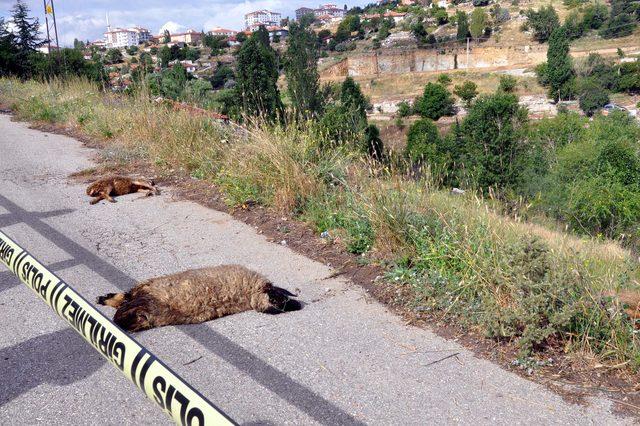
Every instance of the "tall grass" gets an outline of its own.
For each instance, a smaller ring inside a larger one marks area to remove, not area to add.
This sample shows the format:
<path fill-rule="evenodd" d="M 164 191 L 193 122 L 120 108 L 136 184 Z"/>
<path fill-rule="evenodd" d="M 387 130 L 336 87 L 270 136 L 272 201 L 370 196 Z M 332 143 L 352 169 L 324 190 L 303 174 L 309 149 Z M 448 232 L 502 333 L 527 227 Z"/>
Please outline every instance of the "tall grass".
<path fill-rule="evenodd" d="M 623 288 L 638 289 L 640 276 L 639 260 L 614 242 L 572 236 L 537 225 L 502 216 L 491 204 L 471 193 L 458 197 L 436 189 L 427 178 L 417 179 L 369 163 L 358 154 L 336 149 L 322 151 L 322 137 L 310 127 L 250 125 L 246 128 L 215 123 L 155 104 L 144 92 L 130 98 L 101 93 L 92 85 L 82 80 L 44 84 L 0 79 L 0 101 L 11 106 L 20 119 L 68 125 L 103 142 L 108 149 L 119 149 L 156 164 L 217 183 L 233 206 L 252 200 L 306 221 L 319 232 L 326 231 L 349 251 L 389 264 L 387 279 L 409 291 L 410 296 L 401 301 L 408 306 L 417 306 L 485 333 L 488 337 L 513 341 L 520 347 L 522 357 L 559 343 L 567 352 L 589 354 L 600 362 L 625 365 L 633 369 L 640 367 L 640 344 L 634 326 L 615 299 L 604 295 Z"/>

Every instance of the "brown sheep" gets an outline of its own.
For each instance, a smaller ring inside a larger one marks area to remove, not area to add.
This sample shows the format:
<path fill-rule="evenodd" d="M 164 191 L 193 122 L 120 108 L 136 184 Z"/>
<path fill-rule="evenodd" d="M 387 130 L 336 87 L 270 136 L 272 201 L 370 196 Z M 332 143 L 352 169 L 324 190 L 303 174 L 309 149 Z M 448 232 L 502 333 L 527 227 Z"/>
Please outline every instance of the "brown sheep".
<path fill-rule="evenodd" d="M 98 298 L 96 303 L 117 308 L 113 321 L 125 330 L 134 332 L 161 326 L 183 324 L 197 324 L 224 316 L 251 310 L 271 314 L 302 309 L 302 304 L 298 301 L 290 298 L 296 296 L 284 289 L 273 286 L 271 282 L 263 276 L 242 266 L 236 265 L 225 265 L 188 271 L 161 277 L 153 278 L 138 284 L 127 293 L 109 294 Z"/>
<path fill-rule="evenodd" d="M 144 190 L 148 190 L 147 195 L 157 195 L 161 192 L 154 186 L 154 181 L 134 180 L 128 177 L 120 176 L 113 176 L 100 179 L 89 186 L 86 191 L 87 195 L 95 198 L 89 203 L 93 205 L 104 199 L 114 203 L 117 202 L 111 197 L 135 193 Z"/>

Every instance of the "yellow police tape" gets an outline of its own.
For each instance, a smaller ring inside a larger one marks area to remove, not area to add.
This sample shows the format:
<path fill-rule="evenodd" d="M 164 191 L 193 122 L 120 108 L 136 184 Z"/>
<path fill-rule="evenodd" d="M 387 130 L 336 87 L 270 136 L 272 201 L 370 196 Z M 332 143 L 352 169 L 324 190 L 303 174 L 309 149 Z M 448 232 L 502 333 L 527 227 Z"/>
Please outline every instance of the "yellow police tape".
<path fill-rule="evenodd" d="M 90 344 L 146 394 L 151 400 L 156 402 L 178 425 L 234 425 L 233 421 L 152 354 L 97 310 L 67 284 L 46 268 L 0 230 L 0 261 L 24 283 L 40 296 L 58 315 L 64 319 Z"/>

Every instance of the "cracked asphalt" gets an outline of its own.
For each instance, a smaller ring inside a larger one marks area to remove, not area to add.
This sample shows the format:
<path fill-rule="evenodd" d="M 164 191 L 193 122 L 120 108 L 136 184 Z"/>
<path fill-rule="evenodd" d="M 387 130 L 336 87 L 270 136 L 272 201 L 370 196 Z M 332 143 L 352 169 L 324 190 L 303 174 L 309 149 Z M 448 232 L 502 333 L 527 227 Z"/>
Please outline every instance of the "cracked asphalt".
<path fill-rule="evenodd" d="M 25 124 L 12 122 L 9 116 L 0 115 L 0 228 L 92 302 L 98 295 L 133 286 L 139 280 L 192 268 L 237 262 L 263 273 L 279 286 L 298 291 L 306 305 L 302 311 L 273 316 L 249 312 L 198 325 L 162 328 L 135 334 L 137 339 L 239 424 L 612 424 L 631 423 L 632 419 L 615 417 L 609 400 L 594 397 L 582 405 L 571 404 L 542 386 L 510 373 L 427 330 L 406 326 L 382 305 L 369 299 L 360 287 L 340 279 L 326 279 L 333 271 L 278 244 L 267 241 L 251 227 L 233 220 L 229 215 L 188 202 L 171 200 L 171 188 L 163 188 L 163 196 L 140 199 L 140 195 L 122 196 L 117 204 L 103 203 L 90 207 L 83 186 L 68 183 L 68 175 L 92 166 L 91 151 L 74 139 L 28 129 Z M 168 424 L 168 418 L 134 386 L 100 356 L 15 277 L 2 268 L 0 282 L 0 423 L 18 425 L 49 424 Z M 430 363 L 458 353 L 442 362 Z M 113 311 L 100 307 L 110 316 Z"/>

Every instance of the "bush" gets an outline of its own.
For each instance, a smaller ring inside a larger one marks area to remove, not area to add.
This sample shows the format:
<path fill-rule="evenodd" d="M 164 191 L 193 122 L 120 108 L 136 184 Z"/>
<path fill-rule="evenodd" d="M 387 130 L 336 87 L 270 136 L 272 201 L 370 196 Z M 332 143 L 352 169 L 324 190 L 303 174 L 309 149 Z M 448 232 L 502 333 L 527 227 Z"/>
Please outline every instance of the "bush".
<path fill-rule="evenodd" d="M 498 88 L 498 89 L 505 92 L 510 93 L 514 91 L 517 85 L 517 79 L 514 77 L 510 75 L 504 75 L 500 77 L 500 80 Z"/>
<path fill-rule="evenodd" d="M 554 30 L 560 26 L 559 18 L 553 6 L 550 5 L 541 7 L 537 12 L 532 9 L 526 10 L 526 15 L 529 19 L 528 24 L 533 30 L 534 35 L 534 39 L 542 43 L 548 40 Z"/>
<path fill-rule="evenodd" d="M 610 238 L 622 238 L 637 249 L 640 242 L 640 231 L 638 219 L 640 212 L 640 151 L 638 146 L 640 139 L 640 126 L 624 113 L 613 113 L 608 116 L 597 116 L 591 124 L 576 140 L 558 149 L 557 157 L 546 180 L 542 194 L 541 201 L 547 212 L 565 221 L 578 233 L 602 234 Z"/>
<path fill-rule="evenodd" d="M 579 105 L 582 111 L 588 116 L 592 116 L 597 111 L 609 102 L 609 96 L 608 91 L 595 80 L 588 78 L 583 78 L 578 83 L 578 93 Z"/>
<path fill-rule="evenodd" d="M 566 35 L 570 40 L 574 40 L 580 38 L 584 33 L 585 26 L 580 16 L 577 11 L 572 11 L 566 18 L 563 27 L 565 31 Z"/>
<path fill-rule="evenodd" d="M 399 117 L 407 117 L 411 115 L 412 113 L 412 108 L 410 104 L 406 101 L 402 101 L 397 105 L 398 109 L 398 113 Z"/>
<path fill-rule="evenodd" d="M 600 35 L 606 39 L 624 37 L 632 34 L 637 25 L 633 18 L 628 13 L 622 13 L 609 19 L 606 23 L 600 30 Z"/>
<path fill-rule="evenodd" d="M 588 77 L 603 87 L 610 90 L 615 90 L 618 84 L 618 72 L 599 54 L 595 53 L 591 53 L 588 57 L 576 64 L 576 72 L 579 77 Z"/>
<path fill-rule="evenodd" d="M 548 66 L 547 62 L 545 62 L 538 64 L 535 68 L 535 73 L 539 84 L 544 87 L 548 87 L 549 83 L 548 70 Z"/>
<path fill-rule="evenodd" d="M 460 134 L 461 155 L 453 160 L 458 164 L 463 165 L 467 170 L 457 170 L 466 179 L 470 179 L 472 183 L 482 189 L 487 190 L 491 187 L 499 191 L 513 187 L 516 183 L 521 169 L 519 163 L 526 148 L 524 131 L 527 120 L 527 110 L 519 105 L 517 97 L 513 94 L 498 92 L 490 96 L 481 96 L 476 100 L 462 123 Z"/>
<path fill-rule="evenodd" d="M 414 110 L 424 118 L 428 118 L 433 120 L 437 120 L 443 116 L 453 115 L 454 111 L 454 103 L 451 95 L 443 85 L 435 83 L 428 83 L 425 87 L 423 96 L 416 99 L 414 106 Z"/>
<path fill-rule="evenodd" d="M 444 74 L 439 74 L 437 81 L 438 83 L 444 86 L 448 86 L 452 81 L 448 74 L 446 74 L 442 73 Z"/>
<path fill-rule="evenodd" d="M 583 24 L 586 29 L 600 29 L 607 19 L 608 15 L 608 11 L 607 7 L 603 4 L 599 3 L 590 4 L 585 7 L 583 15 Z"/>
<path fill-rule="evenodd" d="M 431 119 L 420 119 L 410 126 L 408 133 L 407 140 L 407 145 L 405 149 L 405 155 L 411 162 L 422 162 L 433 163 L 439 158 L 438 151 L 438 147 L 441 141 L 437 127 Z"/>
<path fill-rule="evenodd" d="M 474 82 L 469 81 L 465 81 L 462 85 L 456 85 L 454 88 L 454 94 L 463 100 L 466 108 L 469 108 L 473 99 L 478 95 L 477 86 Z"/>
<path fill-rule="evenodd" d="M 384 145 L 380 137 L 380 132 L 376 125 L 371 124 L 367 126 L 364 132 L 364 138 L 366 151 L 370 158 L 377 161 L 383 161 L 385 158 L 385 154 Z"/>

